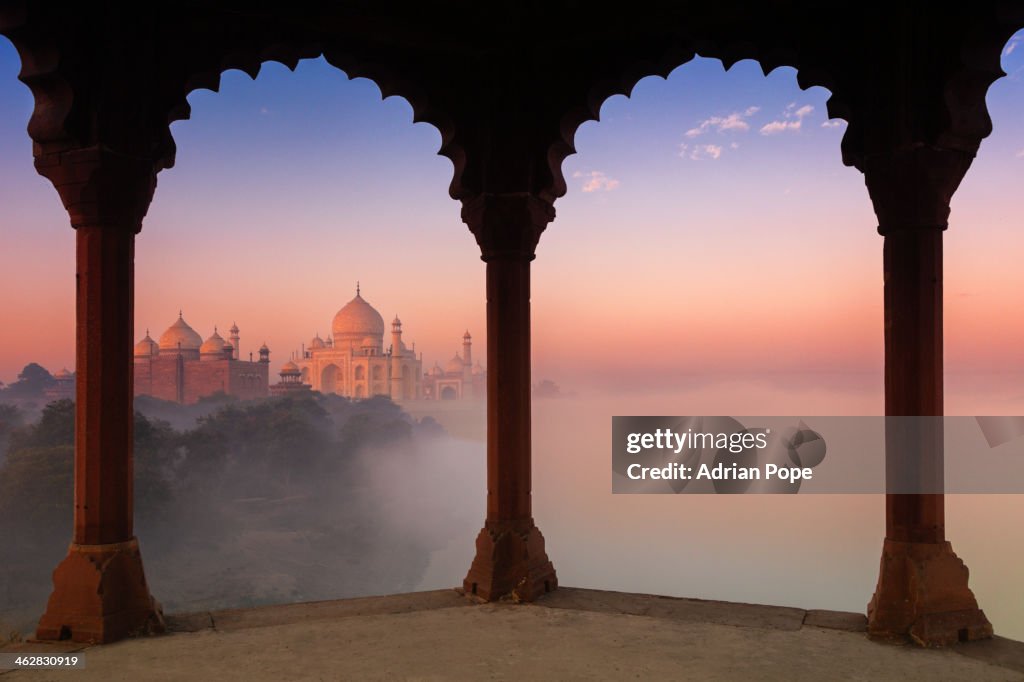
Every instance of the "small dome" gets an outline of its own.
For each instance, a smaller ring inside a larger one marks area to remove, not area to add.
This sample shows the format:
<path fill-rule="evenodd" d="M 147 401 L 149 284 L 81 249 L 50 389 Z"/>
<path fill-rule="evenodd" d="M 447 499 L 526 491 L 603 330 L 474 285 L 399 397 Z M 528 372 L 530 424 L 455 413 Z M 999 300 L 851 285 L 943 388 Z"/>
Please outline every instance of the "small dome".
<path fill-rule="evenodd" d="M 464 341 L 468 341 L 472 338 L 469 331 L 468 330 L 464 333 L 463 337 Z"/>
<path fill-rule="evenodd" d="M 146 335 L 146 336 L 134 346 L 134 357 L 150 357 L 158 354 L 158 344 L 149 336 L 148 329 Z"/>
<path fill-rule="evenodd" d="M 472 372 L 475 375 L 482 375 L 485 371 L 481 364 L 480 365 L 479 360 L 474 366 Z"/>
<path fill-rule="evenodd" d="M 200 353 L 204 355 L 215 355 L 220 356 L 224 355 L 225 341 L 222 337 L 220 337 L 215 328 L 214 333 L 200 346 Z"/>
<path fill-rule="evenodd" d="M 311 350 L 322 349 L 326 347 L 325 342 L 317 335 L 309 342 L 309 349 Z"/>
<path fill-rule="evenodd" d="M 443 375 L 444 371 L 439 364 L 435 363 L 434 367 L 431 370 L 431 374 L 435 376 Z"/>
<path fill-rule="evenodd" d="M 280 371 L 280 375 L 300 375 L 301 371 L 295 363 L 291 361 L 287 361 L 282 367 Z"/>
<path fill-rule="evenodd" d="M 264 353 L 265 352 L 269 353 L 269 349 L 265 342 L 264 342 L 259 349 L 260 353 Z"/>
<path fill-rule="evenodd" d="M 198 350 L 203 342 L 199 334 L 194 331 L 183 319 L 179 313 L 179 319 L 172 324 L 160 337 L 159 346 L 159 350 L 175 351 L 179 349 L 184 350 Z"/>
<path fill-rule="evenodd" d="M 457 373 L 462 374 L 465 364 L 460 356 L 457 353 L 453 358 L 449 360 L 445 367 L 446 373 Z"/>

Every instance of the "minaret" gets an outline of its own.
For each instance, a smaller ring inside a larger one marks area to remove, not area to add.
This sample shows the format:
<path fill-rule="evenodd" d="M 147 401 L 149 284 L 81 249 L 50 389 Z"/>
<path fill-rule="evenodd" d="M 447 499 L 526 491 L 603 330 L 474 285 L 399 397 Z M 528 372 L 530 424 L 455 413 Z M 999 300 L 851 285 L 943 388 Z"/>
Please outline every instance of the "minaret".
<path fill-rule="evenodd" d="M 404 399 L 404 385 L 402 373 L 402 344 L 401 337 L 402 333 L 401 326 L 401 322 L 397 314 L 392 323 L 392 353 L 390 363 L 391 382 L 390 383 L 390 396 L 393 400 L 398 401 Z"/>
<path fill-rule="evenodd" d="M 260 377 L 260 394 L 265 395 L 269 394 L 269 360 L 270 351 L 265 342 L 264 342 L 259 350 L 259 359 L 258 370 Z"/>
<path fill-rule="evenodd" d="M 472 337 L 467 329 L 463 337 L 463 361 L 466 366 L 472 367 L 472 357 L 471 355 Z"/>
<path fill-rule="evenodd" d="M 233 348 L 233 356 L 235 360 L 239 360 L 240 347 L 239 345 L 240 341 L 239 330 L 236 324 L 234 322 L 230 330 L 230 341 Z"/>
<path fill-rule="evenodd" d="M 402 324 L 397 314 L 392 323 L 392 343 L 393 353 L 397 355 L 401 354 L 401 348 Z"/>

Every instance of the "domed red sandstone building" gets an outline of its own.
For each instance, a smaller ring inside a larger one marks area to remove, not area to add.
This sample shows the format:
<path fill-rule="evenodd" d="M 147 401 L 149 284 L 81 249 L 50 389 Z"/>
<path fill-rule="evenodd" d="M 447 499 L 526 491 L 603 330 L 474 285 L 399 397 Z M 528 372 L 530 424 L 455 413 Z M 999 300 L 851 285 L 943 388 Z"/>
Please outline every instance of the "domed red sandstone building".
<path fill-rule="evenodd" d="M 269 395 L 269 350 L 264 344 L 259 350 L 259 359 L 246 361 L 239 358 L 240 331 L 235 324 L 230 328 L 230 342 L 220 336 L 216 328 L 211 336 L 205 340 L 187 324 L 180 312 L 179 317 L 160 337 L 158 343 L 150 337 L 149 332 L 134 346 L 134 395 L 147 395 L 180 403 L 194 403 L 205 396 L 221 393 L 243 399 L 261 398 Z"/>

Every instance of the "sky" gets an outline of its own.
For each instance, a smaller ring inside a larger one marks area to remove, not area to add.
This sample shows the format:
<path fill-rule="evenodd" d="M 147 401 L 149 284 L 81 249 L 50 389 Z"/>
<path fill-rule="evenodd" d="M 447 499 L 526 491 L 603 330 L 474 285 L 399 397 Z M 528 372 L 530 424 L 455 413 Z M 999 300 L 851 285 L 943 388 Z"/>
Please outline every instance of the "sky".
<path fill-rule="evenodd" d="M 882 395 L 881 239 L 860 172 L 841 164 L 839 146 L 846 122 L 826 119 L 827 89 L 799 90 L 795 70 L 783 66 L 766 77 L 752 60 L 738 63 L 726 73 L 718 60 L 698 58 L 664 78 L 644 78 L 629 97 L 615 96 L 603 103 L 600 122 L 587 122 L 576 132 L 577 153 L 563 163 L 570 191 L 555 204 L 558 215 L 541 239 L 533 269 L 534 379 L 551 378 L 569 390 L 645 391 L 726 379 L 795 383 L 819 381 Z M 292 72 L 280 64 L 266 63 L 256 81 L 237 71 L 225 72 L 219 93 L 202 90 L 191 93 L 192 119 L 171 125 L 178 147 L 176 166 L 160 173 L 156 196 L 137 241 L 136 340 L 148 329 L 155 339 L 181 312 L 201 336 L 239 324 L 243 357 L 266 341 L 274 370 L 315 334 L 327 335 L 334 313 L 354 295 L 355 284 L 387 320 L 401 316 L 407 344 L 415 340 L 427 367 L 451 358 L 468 328 L 484 357 L 484 264 L 455 202 L 447 196 L 452 163 L 437 154 L 440 136 L 428 123 L 413 124 L 409 103 L 395 96 L 382 101 L 375 83 L 348 77 L 322 60 L 305 60 Z M 1024 157 L 1022 32 L 1004 50 L 1005 77 L 994 83 L 987 96 L 995 131 L 985 142 L 953 202 L 946 242 L 946 366 L 953 402 L 968 411 L 993 383 L 1024 372 L 1023 326 L 1017 302 L 1024 283 L 1017 256 L 1024 244 L 1019 226 Z M 26 126 L 32 103 L 28 89 L 15 79 L 20 63 L 11 43 L 0 37 L 0 222 L 6 238 L 0 256 L 0 381 L 11 382 L 26 362 L 73 369 L 74 236 L 54 189 L 34 171 Z M 1023 400 L 1007 387 L 1003 410 Z"/>

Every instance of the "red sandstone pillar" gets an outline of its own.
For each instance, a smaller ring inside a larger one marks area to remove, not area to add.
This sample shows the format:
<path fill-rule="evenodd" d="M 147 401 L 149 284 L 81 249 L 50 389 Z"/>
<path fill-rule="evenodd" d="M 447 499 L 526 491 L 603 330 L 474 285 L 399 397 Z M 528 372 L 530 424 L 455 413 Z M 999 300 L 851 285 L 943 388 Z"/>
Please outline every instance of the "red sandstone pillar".
<path fill-rule="evenodd" d="M 885 408 L 887 417 L 943 415 L 942 234 L 947 226 L 950 199 L 974 156 L 963 152 L 922 148 L 871 159 L 864 172 L 884 240 Z M 874 638 L 909 638 L 925 646 L 938 646 L 992 636 L 992 629 L 968 586 L 968 570 L 945 538 L 943 494 L 886 494 L 886 532 L 877 587 L 868 607 L 868 631 Z M 907 439 L 892 434 L 900 428 L 892 424 L 887 426 L 886 458 L 889 475 L 908 462 L 919 475 L 941 480 L 942 445 L 941 426 Z"/>
<path fill-rule="evenodd" d="M 37 168 L 56 185 L 76 231 L 76 362 L 77 378 L 74 479 L 74 532 L 68 554 L 53 573 L 54 588 L 36 634 L 38 640 L 69 639 L 81 642 L 110 642 L 138 632 L 163 630 L 161 609 L 149 594 L 137 540 L 133 534 L 133 336 L 134 240 L 156 185 L 152 164 L 93 148 L 37 158 Z"/>
<path fill-rule="evenodd" d="M 550 203 L 526 194 L 484 195 L 464 202 L 463 217 L 480 244 L 487 271 L 487 514 L 485 524 L 476 541 L 476 554 L 464 583 L 465 592 L 491 601 L 507 597 L 529 601 L 557 587 L 557 577 L 545 550 L 543 538 L 531 515 L 531 420 L 530 265 L 541 232 L 555 215 Z"/>
<path fill-rule="evenodd" d="M 883 257 L 884 284 L 885 370 L 885 403 L 887 416 L 941 416 L 943 412 L 943 344 L 942 227 L 920 227 L 911 229 L 898 229 L 884 236 Z M 940 494 L 887 494 L 886 537 L 896 542 L 927 543 L 945 543 L 944 496 Z M 893 460 L 912 456 L 917 460 L 912 468 L 922 475 L 928 475 L 930 466 L 942 467 L 942 441 L 925 443 L 931 434 L 915 433 L 906 452 L 892 451 L 893 442 L 887 443 L 887 458 L 896 469 L 901 463 Z M 935 452 L 919 452 L 918 448 L 930 446 Z M 895 421 L 889 430 L 901 430 Z"/>

